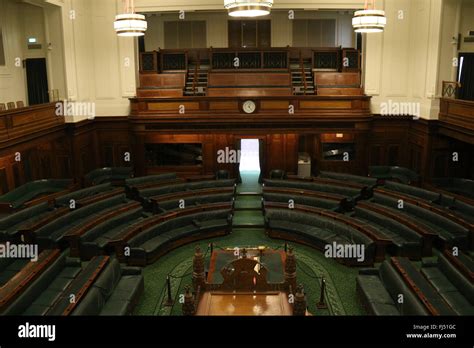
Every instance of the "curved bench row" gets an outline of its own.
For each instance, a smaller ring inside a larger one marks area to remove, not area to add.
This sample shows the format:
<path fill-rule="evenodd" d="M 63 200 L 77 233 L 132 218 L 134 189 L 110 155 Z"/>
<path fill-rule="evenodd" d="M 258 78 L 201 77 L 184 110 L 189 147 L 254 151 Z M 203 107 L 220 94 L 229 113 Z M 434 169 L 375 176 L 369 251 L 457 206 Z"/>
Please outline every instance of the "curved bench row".
<path fill-rule="evenodd" d="M 329 246 L 339 245 L 348 250 L 353 248 L 363 247 L 363 257 L 343 255 L 342 257 L 337 257 L 335 249 L 333 256 L 336 260 L 346 264 L 359 266 L 366 265 L 372 265 L 377 258 L 383 258 L 385 245 L 389 241 L 377 238 L 374 231 L 360 227 L 360 229 L 344 220 L 339 220 L 336 213 L 334 216 L 326 215 L 320 210 L 321 215 L 317 215 L 312 211 L 301 212 L 281 207 L 277 208 L 270 204 L 265 207 L 265 222 L 266 232 L 270 237 L 292 241 L 299 243 L 308 245 L 322 251 L 327 251 Z M 372 238 L 379 240 L 375 241 Z"/>
<path fill-rule="evenodd" d="M 47 202 L 57 197 L 73 190 L 78 187 L 71 180 L 67 179 L 50 179 L 46 180 L 40 180 L 27 183 L 1 196 L 0 197 L 0 213 L 10 213 L 45 202 Z"/>
<path fill-rule="evenodd" d="M 140 269 L 126 268 L 121 267 L 118 261 L 107 256 L 96 257 L 83 266 L 80 260 L 68 257 L 66 252 L 60 253 L 57 249 L 42 253 L 45 256 L 40 259 L 41 263 L 33 266 L 27 265 L 15 278 L 16 284 L 11 284 L 12 288 L 8 288 L 8 296 L 4 300 L 0 308 L 3 315 L 22 315 L 35 316 L 52 315 L 56 316 L 69 315 L 124 315 L 131 314 L 144 288 L 143 276 Z M 74 302 L 70 297 L 74 295 Z"/>
<path fill-rule="evenodd" d="M 231 233 L 232 221 L 232 211 L 230 207 L 226 209 L 206 211 L 172 218 L 152 226 L 128 239 L 125 246 L 121 240 L 116 246 L 118 248 L 117 253 L 122 251 L 119 255 L 125 256 L 129 265 L 138 265 L 142 266 L 153 263 L 160 257 L 173 249 L 197 240 L 205 239 L 225 235 Z M 130 254 L 127 258 L 126 251 L 128 250 Z"/>
<path fill-rule="evenodd" d="M 417 267 L 406 258 L 393 257 L 390 261 L 386 261 L 377 269 L 367 269 L 360 271 L 356 280 L 358 296 L 369 313 L 375 315 L 472 315 L 474 311 L 474 286 L 445 255 L 440 255 L 436 261 L 423 262 L 421 268 Z M 399 301 L 401 297 L 404 301 Z"/>

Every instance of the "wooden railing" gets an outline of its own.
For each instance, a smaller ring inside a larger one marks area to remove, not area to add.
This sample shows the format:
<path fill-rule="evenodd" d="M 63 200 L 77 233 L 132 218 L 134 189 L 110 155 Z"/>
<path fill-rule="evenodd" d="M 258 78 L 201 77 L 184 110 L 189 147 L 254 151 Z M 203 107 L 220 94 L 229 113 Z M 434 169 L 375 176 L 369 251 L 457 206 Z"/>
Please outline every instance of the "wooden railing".
<path fill-rule="evenodd" d="M 5 142 L 28 135 L 36 132 L 50 130 L 54 127 L 60 125 L 64 125 L 65 119 L 63 115 L 56 115 L 56 106 L 55 102 L 27 107 L 19 108 L 11 110 L 0 111 L 0 143 Z"/>
<path fill-rule="evenodd" d="M 210 61 L 210 69 L 220 70 L 235 69 L 234 59 L 239 58 L 239 69 L 249 69 L 288 70 L 290 67 L 290 59 L 298 60 L 300 56 L 305 60 L 311 61 L 311 65 L 312 69 L 324 71 L 360 71 L 360 54 L 356 49 L 352 48 L 333 47 L 325 48 L 290 47 L 282 47 L 262 49 L 254 48 L 214 48 L 191 49 L 160 49 L 159 51 L 145 52 L 141 53 L 140 58 L 140 73 L 154 72 L 159 73 L 167 71 L 178 71 L 187 70 L 187 65 L 189 61 L 196 61 L 199 55 L 201 61 L 206 60 Z M 348 58 L 349 62 L 348 66 L 343 66 L 343 58 Z"/>
<path fill-rule="evenodd" d="M 193 91 L 193 95 L 196 95 L 196 86 L 199 80 L 200 62 L 201 64 L 200 58 L 200 54 L 198 51 L 197 60 L 195 64 L 194 75 L 192 90 Z"/>
<path fill-rule="evenodd" d="M 300 52 L 299 58 L 300 70 L 302 75 L 302 79 L 304 91 L 305 96 L 307 92 L 307 83 L 305 71 L 304 64 L 304 62 L 301 51 Z"/>
<path fill-rule="evenodd" d="M 440 102 L 440 107 L 439 120 L 446 126 L 451 126 L 460 127 L 460 131 L 466 131 L 470 132 L 474 131 L 474 101 L 470 101 L 457 99 L 447 98 L 442 98 Z"/>
<path fill-rule="evenodd" d="M 443 81 L 442 84 L 442 96 L 443 98 L 456 99 L 458 94 L 459 89 L 461 85 L 458 82 L 454 81 Z"/>

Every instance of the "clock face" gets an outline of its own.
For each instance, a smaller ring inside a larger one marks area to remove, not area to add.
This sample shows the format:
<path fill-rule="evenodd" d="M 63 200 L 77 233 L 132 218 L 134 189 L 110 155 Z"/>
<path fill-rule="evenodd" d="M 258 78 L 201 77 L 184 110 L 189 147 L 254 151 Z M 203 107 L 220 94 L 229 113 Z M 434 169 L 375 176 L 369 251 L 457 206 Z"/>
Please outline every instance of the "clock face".
<path fill-rule="evenodd" d="M 256 105 L 254 101 L 248 100 L 243 103 L 243 111 L 248 114 L 254 113 L 256 110 Z"/>

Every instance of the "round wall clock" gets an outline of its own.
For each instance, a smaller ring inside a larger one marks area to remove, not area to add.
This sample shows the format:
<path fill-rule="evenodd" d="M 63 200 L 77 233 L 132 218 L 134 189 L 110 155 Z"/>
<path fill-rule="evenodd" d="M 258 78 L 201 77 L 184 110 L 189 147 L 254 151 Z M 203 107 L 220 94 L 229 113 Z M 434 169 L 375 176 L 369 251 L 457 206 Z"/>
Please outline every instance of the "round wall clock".
<path fill-rule="evenodd" d="M 242 107 L 244 112 L 248 114 L 251 114 L 255 112 L 256 110 L 256 104 L 255 102 L 251 100 L 248 100 L 243 103 L 243 107 Z"/>

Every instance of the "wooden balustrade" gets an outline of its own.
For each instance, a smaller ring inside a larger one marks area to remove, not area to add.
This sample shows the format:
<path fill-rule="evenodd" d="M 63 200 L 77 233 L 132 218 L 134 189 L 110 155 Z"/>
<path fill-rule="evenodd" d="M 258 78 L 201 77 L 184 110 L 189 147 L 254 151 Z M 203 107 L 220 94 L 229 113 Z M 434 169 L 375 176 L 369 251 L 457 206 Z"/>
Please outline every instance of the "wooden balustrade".
<path fill-rule="evenodd" d="M 353 48 L 332 47 L 328 48 L 282 47 L 261 49 L 251 48 L 216 48 L 188 49 L 162 49 L 158 51 L 144 52 L 140 53 L 140 73 L 172 71 L 182 71 L 187 70 L 187 63 L 191 61 L 204 60 L 210 61 L 210 70 L 236 69 L 234 58 L 239 58 L 239 69 L 257 69 L 280 70 L 288 70 L 292 59 L 299 60 L 300 56 L 304 61 L 310 61 L 312 69 L 323 71 L 345 71 L 360 72 L 360 52 Z M 343 64 L 346 57 L 347 64 Z"/>

